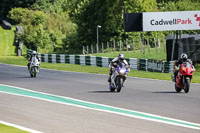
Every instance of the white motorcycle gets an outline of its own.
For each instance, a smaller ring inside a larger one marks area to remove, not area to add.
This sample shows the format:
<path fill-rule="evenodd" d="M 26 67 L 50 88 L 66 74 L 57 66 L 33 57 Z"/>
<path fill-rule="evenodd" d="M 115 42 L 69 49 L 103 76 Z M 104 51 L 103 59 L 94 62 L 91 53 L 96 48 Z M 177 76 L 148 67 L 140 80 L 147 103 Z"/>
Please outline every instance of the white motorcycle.
<path fill-rule="evenodd" d="M 30 64 L 30 68 L 29 73 L 30 71 L 30 77 L 36 77 L 36 76 L 39 71 L 39 66 L 40 62 L 38 60 L 36 56 L 33 56 Z"/>
<path fill-rule="evenodd" d="M 123 85 L 126 79 L 127 74 L 130 70 L 131 69 L 126 66 L 125 65 L 124 63 L 120 63 L 120 65 L 119 63 L 115 69 L 113 69 L 113 73 L 111 77 L 111 82 L 110 91 L 113 92 L 114 92 L 116 88 L 117 92 L 120 92 L 122 87 L 124 87 Z"/>

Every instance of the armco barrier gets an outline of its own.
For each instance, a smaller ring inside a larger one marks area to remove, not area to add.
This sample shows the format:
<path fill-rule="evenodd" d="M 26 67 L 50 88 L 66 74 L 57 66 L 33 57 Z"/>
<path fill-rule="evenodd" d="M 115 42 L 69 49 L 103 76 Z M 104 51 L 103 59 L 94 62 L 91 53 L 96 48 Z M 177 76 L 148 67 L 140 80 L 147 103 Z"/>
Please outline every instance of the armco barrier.
<path fill-rule="evenodd" d="M 113 58 L 103 57 L 90 56 L 78 55 L 57 54 L 38 54 L 38 55 L 41 60 L 41 62 L 56 63 L 65 63 L 83 65 L 93 66 L 104 67 L 109 67 L 109 63 L 113 60 Z M 143 59 L 130 58 L 126 59 L 130 65 L 131 69 L 138 70 L 149 71 L 153 72 L 157 72 L 172 73 L 173 71 L 173 61 L 167 62 L 163 61 L 159 61 L 148 59 Z M 29 57 L 32 52 L 31 50 L 27 50 L 27 58 Z"/>
<path fill-rule="evenodd" d="M 147 71 L 148 61 L 147 59 L 139 59 L 138 66 L 138 70 L 142 70 Z"/>
<path fill-rule="evenodd" d="M 138 70 L 138 59 L 134 58 L 129 58 L 128 62 L 130 65 L 131 69 Z"/>
<path fill-rule="evenodd" d="M 61 59 L 59 54 L 56 54 L 56 61 L 57 63 L 61 63 Z"/>
<path fill-rule="evenodd" d="M 91 65 L 90 61 L 91 63 L 90 56 L 85 56 L 85 61 L 87 66 L 88 64 L 90 66 Z"/>
<path fill-rule="evenodd" d="M 85 60 L 85 56 L 82 56 L 81 54 L 80 59 L 80 65 L 86 65 Z"/>
<path fill-rule="evenodd" d="M 148 71 L 153 72 L 163 72 L 163 62 L 161 61 L 154 60 L 148 59 L 148 63 L 147 67 Z"/>
<path fill-rule="evenodd" d="M 60 55 L 60 63 L 65 63 L 65 55 L 61 54 L 63 55 Z"/>
<path fill-rule="evenodd" d="M 169 61 L 171 62 L 163 62 L 163 72 L 166 73 L 172 73 L 173 71 L 173 67 L 174 61 Z"/>
<path fill-rule="evenodd" d="M 103 57 L 101 58 L 102 60 L 102 67 L 109 67 L 109 58 L 107 57 Z"/>
<path fill-rule="evenodd" d="M 65 63 L 70 63 L 70 56 L 68 55 L 64 55 L 65 57 Z"/>
<path fill-rule="evenodd" d="M 102 67 L 102 57 L 96 57 L 96 64 L 97 66 Z"/>

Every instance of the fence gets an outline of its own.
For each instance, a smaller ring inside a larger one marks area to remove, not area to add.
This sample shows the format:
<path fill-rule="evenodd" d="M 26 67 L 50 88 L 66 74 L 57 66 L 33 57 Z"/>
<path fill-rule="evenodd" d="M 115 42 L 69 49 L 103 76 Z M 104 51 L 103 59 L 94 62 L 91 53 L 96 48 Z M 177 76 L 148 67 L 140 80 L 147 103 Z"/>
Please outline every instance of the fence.
<path fill-rule="evenodd" d="M 97 45 L 98 44 L 92 45 L 82 46 L 82 51 L 83 55 L 87 54 L 100 53 L 98 52 L 104 53 L 114 51 L 132 51 L 139 50 L 144 54 L 148 52 L 149 53 L 151 52 L 150 48 L 155 48 L 156 50 L 157 55 L 158 53 L 158 48 L 162 48 L 164 52 L 166 51 L 165 44 L 166 46 L 165 39 L 163 38 L 159 39 L 151 38 L 147 38 L 143 40 L 126 40 L 125 42 L 121 41 L 115 41 L 115 40 L 111 42 L 112 41 L 102 42 L 101 44 Z"/>
<path fill-rule="evenodd" d="M 93 66 L 104 67 L 108 67 L 113 58 L 103 57 L 90 56 L 80 55 L 76 55 L 58 54 L 38 54 L 38 55 L 41 60 L 41 62 L 56 63 L 64 63 L 73 64 L 84 65 Z M 130 65 L 131 69 L 138 70 L 149 71 L 153 72 L 172 73 L 173 71 L 173 61 L 167 62 L 163 61 L 159 61 L 148 59 L 143 59 L 129 58 L 127 59 L 126 59 Z M 28 58 L 31 53 L 33 51 L 29 50 L 27 52 L 27 56 Z"/>

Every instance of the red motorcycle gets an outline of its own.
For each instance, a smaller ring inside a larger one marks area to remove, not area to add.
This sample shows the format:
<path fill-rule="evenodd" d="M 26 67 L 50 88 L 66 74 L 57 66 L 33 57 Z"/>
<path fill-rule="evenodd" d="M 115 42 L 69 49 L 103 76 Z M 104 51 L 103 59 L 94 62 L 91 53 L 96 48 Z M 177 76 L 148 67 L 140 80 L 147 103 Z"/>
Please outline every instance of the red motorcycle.
<path fill-rule="evenodd" d="M 176 92 L 180 92 L 183 89 L 185 93 L 188 93 L 190 88 L 190 82 L 192 78 L 194 70 L 192 64 L 191 64 L 188 62 L 184 62 L 179 66 L 179 70 L 178 73 L 176 77 L 175 88 Z"/>

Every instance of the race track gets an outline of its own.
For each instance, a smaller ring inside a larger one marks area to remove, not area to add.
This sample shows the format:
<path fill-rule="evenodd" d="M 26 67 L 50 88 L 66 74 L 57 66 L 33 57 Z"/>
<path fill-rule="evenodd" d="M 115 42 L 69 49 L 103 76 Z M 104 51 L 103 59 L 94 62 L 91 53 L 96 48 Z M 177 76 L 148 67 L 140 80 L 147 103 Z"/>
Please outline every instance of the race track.
<path fill-rule="evenodd" d="M 95 103 L 136 111 L 157 115 L 200 124 L 200 84 L 191 84 L 191 89 L 188 94 L 182 93 L 175 93 L 174 87 L 174 83 L 167 81 L 154 80 L 128 77 L 127 81 L 125 82 L 125 86 L 120 93 L 111 93 L 108 88 L 107 81 L 107 75 L 88 74 L 84 73 L 67 72 L 41 69 L 40 72 L 36 78 L 30 78 L 26 67 L 13 66 L 4 64 L 0 64 L 0 84 L 14 86 L 24 88 L 30 90 L 66 97 L 72 98 Z M 12 123 L 42 132 L 53 133 L 134 133 L 132 132 L 141 133 L 199 133 L 199 129 L 193 129 L 181 126 L 167 124 L 160 122 L 158 122 L 125 116 L 103 111 L 93 110 L 85 108 L 51 102 L 38 99 L 0 92 L 0 120 Z"/>

